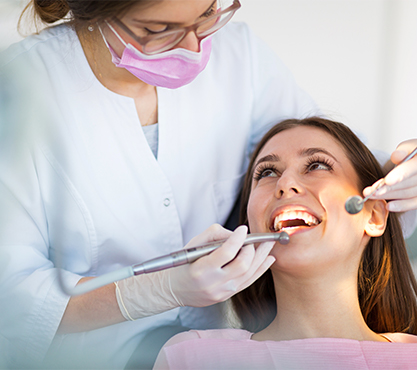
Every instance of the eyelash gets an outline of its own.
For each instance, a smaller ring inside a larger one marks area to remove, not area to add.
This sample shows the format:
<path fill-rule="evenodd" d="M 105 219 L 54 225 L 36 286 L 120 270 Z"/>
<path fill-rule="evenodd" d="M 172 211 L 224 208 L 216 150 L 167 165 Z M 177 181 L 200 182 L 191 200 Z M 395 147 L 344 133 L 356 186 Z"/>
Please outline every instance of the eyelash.
<path fill-rule="evenodd" d="M 149 35 L 153 35 L 165 32 L 169 30 L 169 27 L 167 27 L 167 28 L 161 31 L 157 31 L 157 32 L 150 30 L 146 28 L 144 28 L 144 29 L 148 36 Z"/>
<path fill-rule="evenodd" d="M 260 164 L 256 169 L 253 176 L 254 180 L 258 181 L 267 176 L 263 176 L 265 171 L 270 171 L 274 173 L 279 173 L 278 169 L 274 166 L 269 164 Z"/>
<path fill-rule="evenodd" d="M 309 158 L 305 166 L 305 172 L 307 172 L 310 170 L 311 170 L 312 165 L 316 164 L 320 164 L 326 166 L 328 171 L 333 171 L 333 169 L 334 163 L 332 162 L 328 159 L 324 157 L 316 156 Z"/>
<path fill-rule="evenodd" d="M 325 166 L 327 171 L 333 171 L 333 163 L 329 159 L 322 157 L 316 156 L 308 159 L 307 163 L 305 164 L 304 169 L 305 173 L 308 173 L 313 165 L 317 164 Z M 264 174 L 266 171 L 270 171 L 278 175 L 279 175 L 280 171 L 274 165 L 268 164 L 261 164 L 255 169 L 253 177 L 255 181 L 258 181 L 265 177 Z"/>
<path fill-rule="evenodd" d="M 205 18 L 209 17 L 214 14 L 215 14 L 217 9 L 216 4 L 217 3 L 214 3 L 211 8 L 206 11 L 201 17 L 201 18 Z"/>

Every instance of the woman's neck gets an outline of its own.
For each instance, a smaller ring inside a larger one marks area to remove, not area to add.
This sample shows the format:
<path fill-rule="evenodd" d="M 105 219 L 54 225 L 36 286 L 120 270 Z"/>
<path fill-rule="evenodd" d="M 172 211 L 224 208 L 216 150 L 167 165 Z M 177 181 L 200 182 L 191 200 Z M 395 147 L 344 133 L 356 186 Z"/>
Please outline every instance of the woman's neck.
<path fill-rule="evenodd" d="M 326 279 L 302 279 L 298 280 L 275 277 L 277 305 L 277 316 L 267 328 L 253 335 L 252 339 L 261 341 L 268 340 L 289 340 L 311 338 L 342 338 L 360 340 L 387 341 L 370 330 L 364 320 L 359 306 L 356 283 L 356 279 L 338 281 Z"/>
<path fill-rule="evenodd" d="M 145 83 L 129 72 L 125 69 L 116 67 L 112 61 L 111 55 L 98 29 L 97 28 L 92 31 L 85 30 L 78 32 L 78 36 L 91 69 L 100 83 L 109 90 L 117 94 L 134 99 L 136 110 L 142 126 L 150 125 L 158 122 L 158 100 L 156 87 Z"/>
<path fill-rule="evenodd" d="M 97 27 L 92 31 L 82 30 L 77 33 L 84 52 L 91 69 L 100 83 L 108 89 L 118 94 L 130 97 L 135 99 L 147 94 L 151 91 L 155 91 L 155 87 L 147 84 L 140 80 L 125 69 L 116 67 L 112 61 L 111 55 Z"/>

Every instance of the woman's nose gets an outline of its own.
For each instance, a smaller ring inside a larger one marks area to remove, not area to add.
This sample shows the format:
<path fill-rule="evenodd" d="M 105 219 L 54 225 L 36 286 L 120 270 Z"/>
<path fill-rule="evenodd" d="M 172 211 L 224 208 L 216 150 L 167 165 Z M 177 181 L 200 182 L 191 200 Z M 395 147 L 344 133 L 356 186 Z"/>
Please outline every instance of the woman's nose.
<path fill-rule="evenodd" d="M 181 48 L 189 50 L 195 52 L 199 52 L 200 50 L 200 42 L 195 33 L 191 31 L 182 39 L 180 43 L 175 46 L 175 48 Z"/>
<path fill-rule="evenodd" d="M 291 197 L 295 195 L 303 193 L 303 187 L 296 174 L 292 173 L 288 171 L 284 171 L 278 179 L 275 190 L 275 196 L 279 199 L 287 197 Z"/>

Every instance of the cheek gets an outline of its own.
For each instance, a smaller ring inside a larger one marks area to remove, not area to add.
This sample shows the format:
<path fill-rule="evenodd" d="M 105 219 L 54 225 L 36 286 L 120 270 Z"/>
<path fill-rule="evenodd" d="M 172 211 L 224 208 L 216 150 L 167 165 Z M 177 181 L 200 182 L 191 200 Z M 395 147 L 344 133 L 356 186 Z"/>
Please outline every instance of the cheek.
<path fill-rule="evenodd" d="M 335 189 L 332 194 L 328 192 L 322 195 L 323 202 L 326 206 L 327 221 L 326 222 L 326 232 L 334 243 L 339 244 L 342 236 L 345 245 L 359 245 L 364 235 L 365 223 L 365 214 L 364 212 L 354 215 L 349 214 L 345 209 L 344 205 L 347 198 L 345 193 L 341 191 L 337 192 Z"/>

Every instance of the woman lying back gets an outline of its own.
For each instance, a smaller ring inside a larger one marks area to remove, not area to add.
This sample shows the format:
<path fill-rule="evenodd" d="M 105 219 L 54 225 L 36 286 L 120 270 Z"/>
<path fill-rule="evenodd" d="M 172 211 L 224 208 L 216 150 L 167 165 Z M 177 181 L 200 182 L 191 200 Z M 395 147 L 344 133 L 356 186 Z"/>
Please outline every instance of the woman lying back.
<path fill-rule="evenodd" d="M 233 306 L 242 328 L 181 333 L 170 340 L 160 352 L 155 368 L 263 368 L 337 368 L 368 369 L 417 367 L 417 285 L 408 257 L 397 214 L 388 213 L 385 200 L 368 200 L 360 213 L 352 216 L 345 211 L 344 204 L 349 196 L 362 193 L 362 189 L 372 184 L 384 175 L 378 162 L 357 137 L 343 124 L 315 117 L 302 120 L 287 120 L 276 125 L 265 136 L 255 151 L 246 177 L 242 199 L 241 222 L 247 225 L 252 233 L 279 232 L 284 230 L 291 236 L 289 245 L 276 244 L 270 253 L 276 260 L 269 271 L 248 288 L 232 298 Z"/>

